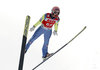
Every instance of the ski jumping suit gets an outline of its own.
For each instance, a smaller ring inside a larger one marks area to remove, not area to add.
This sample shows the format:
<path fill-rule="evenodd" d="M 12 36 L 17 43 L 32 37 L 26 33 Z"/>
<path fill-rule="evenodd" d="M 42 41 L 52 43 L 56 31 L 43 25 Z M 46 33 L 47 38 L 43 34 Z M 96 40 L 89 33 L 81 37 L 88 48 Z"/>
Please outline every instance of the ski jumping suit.
<path fill-rule="evenodd" d="M 34 25 L 35 27 L 40 24 L 42 25 L 35 31 L 35 32 L 31 38 L 28 43 L 27 43 L 25 48 L 26 48 L 27 51 L 28 49 L 32 43 L 33 42 L 42 34 L 44 34 L 44 44 L 42 50 L 43 56 L 41 57 L 46 57 L 46 56 L 48 52 L 48 48 L 49 40 L 51 36 L 52 32 L 52 28 L 54 24 L 54 28 L 56 32 L 58 28 L 59 17 L 55 18 L 52 18 L 50 13 L 45 13 L 47 14 L 44 14 L 38 22 Z"/>

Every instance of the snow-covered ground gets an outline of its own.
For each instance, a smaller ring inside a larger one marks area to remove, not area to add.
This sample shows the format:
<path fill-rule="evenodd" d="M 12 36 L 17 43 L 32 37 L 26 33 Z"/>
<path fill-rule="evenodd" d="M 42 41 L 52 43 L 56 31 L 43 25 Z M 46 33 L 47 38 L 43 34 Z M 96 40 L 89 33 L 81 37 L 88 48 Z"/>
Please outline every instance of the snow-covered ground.
<path fill-rule="evenodd" d="M 58 31 L 58 36 L 56 36 L 52 35 L 49 45 L 49 52 L 55 52 L 55 51 L 66 43 L 73 37 L 85 26 L 87 26 L 87 29 L 81 34 L 73 41 L 69 44 L 62 50 L 55 55 L 39 67 L 35 70 L 100 70 L 100 26 L 100 1 L 98 0 L 1 0 L 0 3 L 0 70 L 18 70 L 18 68 L 20 53 L 22 41 L 22 37 L 24 28 L 25 20 L 26 16 L 29 15 L 31 16 L 30 26 L 29 28 L 33 26 L 40 18 L 44 13 L 51 12 L 51 8 L 54 6 L 59 6 L 61 10 L 60 17 L 60 19 Z M 44 39 L 42 34 L 34 43 L 33 43 L 28 51 L 25 56 L 24 65 L 23 70 L 32 70 L 32 68 L 42 61 L 41 55 L 42 57 L 42 51 L 43 39 Z M 28 40 L 30 39 L 34 32 L 35 31 L 31 32 L 28 32 Z M 36 30 L 38 27 L 35 29 Z"/>

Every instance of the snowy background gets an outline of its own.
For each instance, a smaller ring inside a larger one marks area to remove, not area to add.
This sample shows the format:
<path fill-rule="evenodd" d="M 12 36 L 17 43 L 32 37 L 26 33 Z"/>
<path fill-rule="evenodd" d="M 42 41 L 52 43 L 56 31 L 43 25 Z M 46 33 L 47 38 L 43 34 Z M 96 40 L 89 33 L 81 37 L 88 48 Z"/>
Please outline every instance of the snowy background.
<path fill-rule="evenodd" d="M 87 29 L 81 34 L 73 41 L 69 44 L 62 50 L 47 61 L 35 70 L 100 70 L 100 0 L 0 0 L 0 70 L 18 70 L 18 68 L 20 53 L 22 41 L 22 39 L 24 27 L 26 16 L 29 15 L 31 16 L 30 26 L 29 28 L 33 26 L 40 18 L 44 13 L 51 12 L 52 7 L 55 6 L 59 6 L 61 10 L 61 12 L 59 16 L 61 20 L 60 19 L 58 31 L 58 36 L 56 36 L 52 35 L 49 45 L 49 52 L 55 52 L 55 51 L 66 43 L 73 37 L 85 26 L 87 26 Z M 42 61 L 42 57 L 41 59 L 42 54 L 43 36 L 42 34 L 34 43 L 33 43 L 28 51 L 25 56 L 24 65 L 23 70 L 32 70 L 32 68 Z M 35 31 L 31 32 L 28 32 L 28 40 L 30 39 L 34 32 Z M 36 30 L 38 27 L 35 29 Z"/>

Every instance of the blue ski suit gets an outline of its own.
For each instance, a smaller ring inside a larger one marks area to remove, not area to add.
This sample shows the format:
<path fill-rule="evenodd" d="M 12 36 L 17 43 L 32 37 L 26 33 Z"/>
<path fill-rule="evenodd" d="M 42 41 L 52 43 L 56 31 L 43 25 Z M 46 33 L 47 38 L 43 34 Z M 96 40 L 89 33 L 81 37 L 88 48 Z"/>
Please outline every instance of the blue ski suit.
<path fill-rule="evenodd" d="M 49 40 L 52 34 L 52 27 L 54 24 L 55 30 L 56 32 L 58 28 L 59 17 L 53 19 L 49 16 L 52 14 L 49 13 L 47 13 L 43 15 L 42 18 L 33 26 L 35 27 L 40 24 L 42 25 L 35 31 L 35 32 L 31 38 L 26 45 L 25 49 L 28 50 L 30 46 L 40 35 L 44 34 L 44 42 L 42 50 L 43 56 L 41 57 L 46 57 L 48 53 L 48 48 Z"/>

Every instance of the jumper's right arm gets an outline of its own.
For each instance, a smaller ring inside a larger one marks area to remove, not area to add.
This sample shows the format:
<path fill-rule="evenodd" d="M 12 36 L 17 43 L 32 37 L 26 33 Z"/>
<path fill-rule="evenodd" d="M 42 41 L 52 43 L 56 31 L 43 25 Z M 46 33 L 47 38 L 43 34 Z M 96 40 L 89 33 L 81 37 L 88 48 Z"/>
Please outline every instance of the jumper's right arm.
<path fill-rule="evenodd" d="M 40 24 L 41 24 L 45 17 L 45 15 L 43 15 L 39 21 L 33 25 L 34 26 L 30 28 L 30 31 L 33 31 L 35 28 L 36 27 Z"/>
<path fill-rule="evenodd" d="M 37 27 L 40 23 L 41 24 L 45 17 L 45 14 L 44 14 L 37 23 L 34 24 L 33 27 Z"/>

